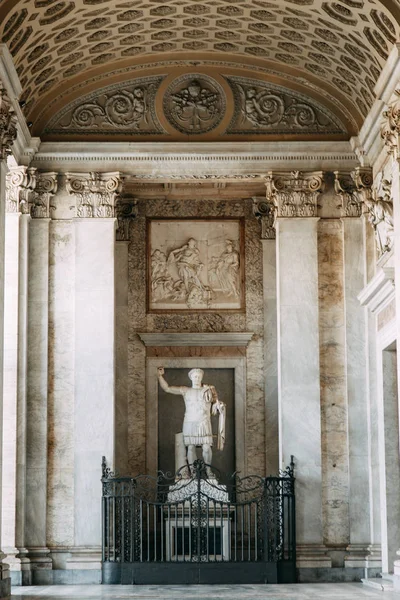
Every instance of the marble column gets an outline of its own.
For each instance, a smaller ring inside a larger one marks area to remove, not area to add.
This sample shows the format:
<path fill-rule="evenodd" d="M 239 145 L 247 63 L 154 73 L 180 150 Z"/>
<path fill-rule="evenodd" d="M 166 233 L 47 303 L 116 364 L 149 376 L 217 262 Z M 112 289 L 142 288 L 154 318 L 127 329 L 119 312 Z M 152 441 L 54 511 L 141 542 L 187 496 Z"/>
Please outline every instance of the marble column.
<path fill-rule="evenodd" d="M 105 456 L 109 465 L 114 465 L 115 426 L 115 235 L 117 222 L 114 216 L 115 200 L 121 184 L 118 174 L 92 174 L 87 176 L 67 174 L 67 189 L 75 197 L 76 205 L 75 232 L 75 340 L 74 459 L 74 546 L 71 557 L 67 562 L 67 569 L 75 569 L 100 570 L 101 564 L 101 456 Z"/>
<path fill-rule="evenodd" d="M 280 461 L 282 466 L 290 463 L 290 455 L 294 454 L 296 483 L 296 518 L 298 561 L 298 567 L 329 567 L 331 563 L 325 552 L 323 544 L 322 507 L 321 430 L 319 346 L 318 256 L 317 243 L 318 226 L 317 199 L 322 186 L 322 173 L 274 174 L 267 185 L 267 197 L 271 198 L 277 207 L 276 232 L 278 351 L 279 440 Z"/>
<path fill-rule="evenodd" d="M 26 460 L 26 507 L 25 540 L 31 571 L 31 584 L 43 582 L 42 574 L 52 567 L 46 536 L 47 520 L 48 402 L 49 376 L 49 268 L 50 202 L 57 189 L 57 173 L 37 173 L 34 197 L 31 210 L 32 220 L 30 224 L 29 239 L 28 313 L 28 336 L 27 405 Z"/>
<path fill-rule="evenodd" d="M 5 237 L 5 218 L 7 157 L 11 152 L 11 147 L 17 135 L 16 120 L 11 103 L 0 81 L 0 349 L 0 422 L 0 481 L 2 481 L 2 473 L 3 455 L 2 451 L 3 445 L 2 441 L 3 433 L 3 364 L 4 356 L 3 351 L 4 329 L 4 259 Z M 0 548 L 0 597 L 5 597 L 10 595 L 11 582 L 8 564 L 3 562 L 4 554 Z M 0 485 L 0 509 L 3 503 L 2 489 Z M 2 537 L 1 532 L 1 521 L 0 524 L 0 541 Z"/>
<path fill-rule="evenodd" d="M 29 561 L 26 557 L 25 540 L 26 430 L 27 356 L 27 304 L 28 282 L 28 243 L 30 216 L 30 204 L 35 182 L 35 170 L 24 167 L 13 167 L 7 175 L 6 185 L 5 260 L 4 336 L 3 415 L 4 430 L 3 435 L 3 474 L 2 483 L 4 498 L 2 509 L 2 546 L 7 555 L 11 570 L 13 583 L 18 584 L 28 583 Z"/>
<path fill-rule="evenodd" d="M 260 221 L 263 252 L 263 284 L 264 306 L 264 362 L 265 384 L 265 444 L 266 476 L 278 473 L 279 467 L 279 431 L 278 408 L 278 376 L 277 353 L 277 311 L 276 266 L 276 234 L 274 225 L 275 213 L 275 206 L 268 202 L 265 197 L 253 197 L 253 212 L 256 218 Z"/>

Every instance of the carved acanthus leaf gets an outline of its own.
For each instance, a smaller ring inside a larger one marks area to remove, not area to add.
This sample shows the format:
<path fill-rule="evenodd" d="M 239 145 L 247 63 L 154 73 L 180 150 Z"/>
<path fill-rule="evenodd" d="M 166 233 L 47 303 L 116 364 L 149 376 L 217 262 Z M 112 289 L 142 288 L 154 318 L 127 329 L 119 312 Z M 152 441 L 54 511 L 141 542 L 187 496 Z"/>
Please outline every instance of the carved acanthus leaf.
<path fill-rule="evenodd" d="M 36 169 L 23 166 L 16 167 L 12 167 L 6 176 L 6 212 L 11 213 L 15 213 L 30 214 L 36 185 Z"/>
<path fill-rule="evenodd" d="M 87 174 L 79 173 L 66 173 L 66 187 L 68 192 L 76 197 L 76 212 L 75 216 L 79 218 L 111 218 L 115 217 L 115 207 L 117 199 L 122 189 L 123 179 L 119 172 L 105 173 L 96 173 L 92 172 Z"/>
<path fill-rule="evenodd" d="M 13 143 L 17 136 L 17 118 L 15 114 L 10 101 L 4 89 L 0 85 L 0 160 L 4 160 L 7 156 L 11 154 L 11 148 Z"/>
<path fill-rule="evenodd" d="M 358 168 L 351 172 L 344 172 L 334 171 L 335 179 L 334 185 L 336 193 L 341 199 L 342 217 L 360 217 L 362 213 L 362 208 L 365 197 L 371 193 L 372 177 L 371 169 L 367 168 Z"/>
<path fill-rule="evenodd" d="M 280 173 L 274 174 L 266 179 L 267 196 L 267 202 L 273 203 L 277 209 L 277 217 L 317 217 L 317 199 L 323 188 L 323 172 L 303 173 L 299 171 L 295 171 L 290 173 Z"/>
<path fill-rule="evenodd" d="M 36 187 L 34 192 L 31 210 L 31 214 L 33 218 L 50 218 L 50 201 L 57 191 L 58 185 L 58 174 L 54 172 L 39 173 L 37 175 Z"/>
<path fill-rule="evenodd" d="M 261 239 L 275 239 L 276 235 L 275 227 L 276 211 L 276 206 L 271 200 L 264 197 L 253 197 L 253 214 L 258 219 L 261 224 Z"/>

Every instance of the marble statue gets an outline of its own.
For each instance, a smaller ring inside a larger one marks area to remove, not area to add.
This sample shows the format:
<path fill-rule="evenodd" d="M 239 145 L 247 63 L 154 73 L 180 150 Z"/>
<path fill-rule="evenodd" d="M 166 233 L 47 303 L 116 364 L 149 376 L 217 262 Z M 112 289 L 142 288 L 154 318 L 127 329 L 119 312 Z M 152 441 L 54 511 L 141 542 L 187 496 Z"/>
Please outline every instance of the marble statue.
<path fill-rule="evenodd" d="M 202 446 L 203 459 L 206 464 L 211 466 L 213 440 L 211 422 L 211 415 L 219 414 L 218 437 L 217 449 L 223 450 L 225 439 L 225 404 L 219 401 L 215 387 L 211 385 L 203 385 L 202 381 L 204 374 L 203 370 L 198 368 L 191 369 L 188 374 L 193 387 L 181 386 L 169 386 L 164 377 L 164 367 L 158 367 L 158 380 L 162 389 L 168 393 L 183 396 L 185 403 L 185 412 L 183 424 L 183 441 L 186 448 L 186 459 L 189 466 L 193 464 L 197 458 L 196 451 L 196 446 Z M 210 466 L 207 466 L 207 476 L 212 479 L 213 475 Z"/>

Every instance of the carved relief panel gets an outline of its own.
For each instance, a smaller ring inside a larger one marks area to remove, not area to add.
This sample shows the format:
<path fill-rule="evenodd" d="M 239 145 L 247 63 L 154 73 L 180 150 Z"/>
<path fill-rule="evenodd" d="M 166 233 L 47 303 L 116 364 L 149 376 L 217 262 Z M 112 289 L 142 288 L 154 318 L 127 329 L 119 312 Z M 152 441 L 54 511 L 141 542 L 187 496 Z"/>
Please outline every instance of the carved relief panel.
<path fill-rule="evenodd" d="M 198 219 L 149 219 L 148 224 L 148 265 L 147 274 L 148 296 L 148 308 L 150 312 L 169 311 L 200 311 L 225 310 L 244 311 L 244 228 L 242 219 L 226 219 Z"/>

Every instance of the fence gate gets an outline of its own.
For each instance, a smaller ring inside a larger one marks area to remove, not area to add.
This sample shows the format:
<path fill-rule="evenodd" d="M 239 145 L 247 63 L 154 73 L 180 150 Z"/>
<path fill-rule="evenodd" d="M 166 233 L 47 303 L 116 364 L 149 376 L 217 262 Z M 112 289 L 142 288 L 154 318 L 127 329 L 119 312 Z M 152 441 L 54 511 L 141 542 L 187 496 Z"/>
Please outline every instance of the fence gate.
<path fill-rule="evenodd" d="M 170 479 L 162 474 L 157 478 L 143 475 L 133 478 L 115 476 L 107 467 L 103 457 L 102 538 L 102 583 L 142 584 L 247 583 L 292 583 L 296 581 L 295 506 L 293 464 L 276 477 L 249 476 L 242 478 L 234 474 L 229 485 L 220 485 L 220 473 L 214 478 L 206 478 L 206 465 L 200 460 Z"/>

